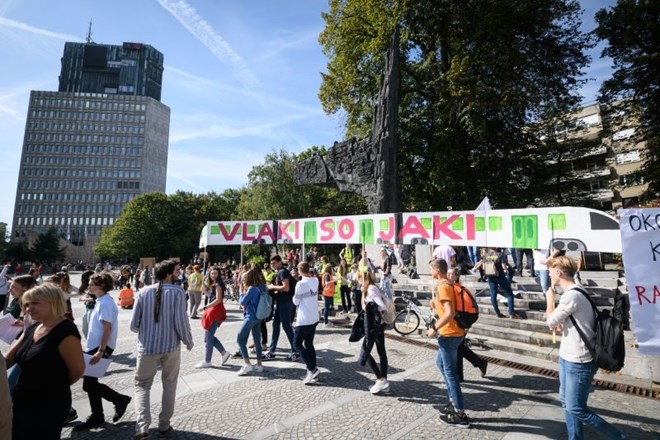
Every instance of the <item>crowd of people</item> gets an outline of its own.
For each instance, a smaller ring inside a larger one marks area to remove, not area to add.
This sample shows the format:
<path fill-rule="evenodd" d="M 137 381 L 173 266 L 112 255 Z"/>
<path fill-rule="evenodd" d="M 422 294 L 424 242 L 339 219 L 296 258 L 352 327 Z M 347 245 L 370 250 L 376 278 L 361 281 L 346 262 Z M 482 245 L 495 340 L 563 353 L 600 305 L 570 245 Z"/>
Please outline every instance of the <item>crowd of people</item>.
<path fill-rule="evenodd" d="M 182 266 L 171 259 L 132 270 L 122 266 L 119 277 L 103 269 L 83 272 L 79 289 L 72 286 L 67 271 L 58 272 L 41 283 L 34 275 L 16 275 L 7 289 L 12 298 L 5 311 L 14 317 L 24 330 L 3 357 L 8 369 L 6 387 L 0 384 L 0 408 L 11 395 L 14 410 L 10 425 L 13 439 L 60 439 L 62 427 L 78 417 L 72 406 L 70 385 L 83 378 L 83 390 L 87 393 L 92 414 L 84 421 L 73 426 L 75 431 L 84 431 L 105 424 L 102 399 L 114 405 L 113 423 L 121 420 L 133 399 L 136 413 L 136 440 L 147 440 L 151 419 L 150 391 L 159 365 L 162 372 L 163 391 L 158 424 L 159 435 L 166 437 L 173 429 L 170 423 L 174 411 L 182 345 L 191 351 L 194 345 L 190 324 L 198 319 L 204 330 L 204 356 L 195 368 L 211 368 L 215 349 L 223 366 L 233 357 L 241 360 L 240 377 L 264 371 L 263 361 L 275 358 L 282 329 L 289 343 L 288 361 L 302 360 L 307 370 L 302 382 L 307 386 L 321 380 L 314 342 L 317 325 L 332 326 L 329 316 L 337 300 L 338 313 L 356 312 L 363 336 L 358 363 L 371 369 L 376 379 L 368 391 L 376 395 L 393 391 L 388 378 L 385 313 L 392 298 L 392 267 L 402 263 L 393 250 L 381 249 L 379 265 L 347 244 L 334 266 L 326 256 L 309 255 L 301 262 L 299 253 L 291 251 L 283 257 L 274 254 L 264 265 L 249 264 L 233 269 L 226 264 Z M 576 261 L 561 255 L 540 252 L 525 254 L 529 267 L 550 278 L 547 290 L 548 327 L 563 333 L 560 351 L 560 395 L 570 438 L 582 438 L 582 424 L 595 426 L 607 439 L 626 437 L 587 408 L 588 386 L 595 371 L 593 360 L 568 316 L 573 316 L 592 338 L 594 322 L 589 303 L 576 291 Z M 438 248 L 428 269 L 439 285 L 430 302 L 436 317 L 426 336 L 438 339 L 436 365 L 443 376 L 449 400 L 440 413 L 442 423 L 462 428 L 471 426 L 461 388 L 463 377 L 462 358 L 469 360 L 485 377 L 488 364 L 465 344 L 466 331 L 455 319 L 461 268 L 452 249 Z M 122 395 L 86 372 L 86 366 L 111 357 L 118 339 L 118 308 L 132 309 L 130 328 L 138 337 L 134 396 Z M 489 282 L 493 307 L 498 317 L 503 317 L 494 298 L 499 287 L 508 295 L 510 278 L 506 259 L 495 249 L 485 249 L 471 267 Z M 243 317 L 235 342 L 237 349 L 233 354 L 223 345 L 221 327 L 227 318 L 224 297 L 232 290 L 237 291 Z M 75 324 L 70 302 L 72 293 L 80 293 L 79 300 L 85 303 L 81 336 Z M 119 284 L 123 286 L 116 301 L 108 294 Z M 560 286 L 564 293 L 556 306 L 554 286 Z M 543 268 L 533 266 L 532 255 L 543 261 Z M 509 317 L 518 319 L 510 299 Z M 272 330 L 268 341 L 268 323 Z"/>

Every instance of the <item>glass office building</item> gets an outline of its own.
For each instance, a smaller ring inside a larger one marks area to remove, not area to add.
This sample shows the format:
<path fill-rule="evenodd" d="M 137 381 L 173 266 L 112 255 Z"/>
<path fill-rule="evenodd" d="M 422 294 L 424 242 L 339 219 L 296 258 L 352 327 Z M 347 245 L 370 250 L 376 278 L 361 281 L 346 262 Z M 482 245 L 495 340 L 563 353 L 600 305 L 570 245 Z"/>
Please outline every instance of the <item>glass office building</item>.
<path fill-rule="evenodd" d="M 32 240 L 37 234 L 53 228 L 74 247 L 91 247 L 97 242 L 102 228 L 113 224 L 127 202 L 143 192 L 165 191 L 169 132 L 170 108 L 160 102 L 163 55 L 150 46 L 132 42 L 117 46 L 75 43 L 66 43 L 62 64 L 59 92 L 31 91 L 18 182 L 11 237 L 13 241 Z M 78 257 L 67 251 L 68 258 Z"/>

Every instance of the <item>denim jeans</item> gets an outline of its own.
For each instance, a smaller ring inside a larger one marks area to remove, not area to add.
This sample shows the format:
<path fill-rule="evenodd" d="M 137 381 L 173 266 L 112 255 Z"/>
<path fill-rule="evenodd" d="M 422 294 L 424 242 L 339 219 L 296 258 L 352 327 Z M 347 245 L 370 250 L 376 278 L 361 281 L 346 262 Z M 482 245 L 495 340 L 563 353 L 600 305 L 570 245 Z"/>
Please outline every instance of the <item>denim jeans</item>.
<path fill-rule="evenodd" d="M 205 362 L 211 362 L 213 352 L 213 348 L 215 348 L 221 353 L 225 351 L 224 347 L 220 341 L 215 337 L 215 333 L 218 328 L 222 323 L 219 321 L 214 321 L 209 329 L 205 331 L 205 357 Z"/>
<path fill-rule="evenodd" d="M 297 351 L 305 363 L 307 370 L 312 372 L 316 370 L 317 364 L 316 352 L 313 343 L 315 332 L 318 322 L 313 324 L 300 326 L 296 326 L 294 333 L 294 346 Z"/>
<path fill-rule="evenodd" d="M 237 335 L 237 343 L 243 359 L 248 359 L 249 355 L 247 345 L 248 336 L 252 333 L 257 359 L 260 361 L 262 357 L 262 347 L 260 342 L 261 332 L 261 324 L 262 320 L 254 319 L 246 319 L 244 321 L 242 326 Z"/>
<path fill-rule="evenodd" d="M 545 269 L 540 269 L 542 270 L 537 270 L 536 272 L 539 278 L 539 280 L 542 290 L 544 294 L 546 293 L 549 287 L 549 270 Z"/>
<path fill-rule="evenodd" d="M 385 294 L 391 300 L 393 299 L 392 284 L 392 279 L 391 275 L 384 275 L 381 277 L 380 284 L 380 288 L 384 295 Z"/>
<path fill-rule="evenodd" d="M 294 333 L 291 324 L 292 319 L 293 303 L 290 301 L 280 301 L 278 300 L 274 311 L 272 327 L 272 337 L 269 349 L 269 353 L 274 353 L 276 349 L 280 333 L 280 326 L 282 327 L 286 335 L 290 345 L 292 353 L 296 351 L 294 348 Z"/>
<path fill-rule="evenodd" d="M 436 358 L 436 364 L 443 376 L 449 397 L 456 411 L 460 412 L 464 411 L 464 405 L 462 392 L 460 387 L 459 378 L 457 367 L 458 350 L 465 337 L 446 337 L 440 336 L 438 339 L 439 349 Z"/>
<path fill-rule="evenodd" d="M 491 303 L 496 314 L 500 314 L 499 307 L 497 301 L 497 289 L 499 285 L 505 293 L 507 297 L 508 311 L 509 315 L 514 315 L 514 302 L 513 293 L 511 289 L 511 285 L 504 274 L 501 272 L 497 278 L 493 277 L 488 277 L 488 283 L 490 290 L 490 295 Z"/>
<path fill-rule="evenodd" d="M 626 439 L 626 436 L 586 407 L 593 377 L 597 369 L 593 362 L 581 363 L 570 362 L 560 357 L 559 363 L 560 383 L 560 400 L 565 413 L 565 419 L 569 440 L 583 440 L 583 424 L 591 425 L 603 438 L 612 439 Z"/>
<path fill-rule="evenodd" d="M 324 324 L 328 324 L 329 320 L 328 318 L 329 316 L 329 311 L 333 304 L 334 297 L 328 297 L 324 296 L 324 305 L 323 314 Z"/>

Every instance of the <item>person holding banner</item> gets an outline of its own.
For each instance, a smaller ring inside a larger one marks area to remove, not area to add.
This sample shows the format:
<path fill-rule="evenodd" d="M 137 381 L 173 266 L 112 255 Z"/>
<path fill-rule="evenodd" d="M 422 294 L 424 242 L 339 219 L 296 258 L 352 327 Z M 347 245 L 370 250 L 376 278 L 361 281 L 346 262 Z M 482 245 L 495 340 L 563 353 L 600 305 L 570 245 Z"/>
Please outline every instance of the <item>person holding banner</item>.
<path fill-rule="evenodd" d="M 585 295 L 579 291 L 573 278 L 577 270 L 576 261 L 566 256 L 557 256 L 548 261 L 551 280 L 551 286 L 546 293 L 547 307 L 547 323 L 550 329 L 563 332 L 559 352 L 560 400 L 564 411 L 569 440 L 580 440 L 584 438 L 582 425 L 589 424 L 606 439 L 626 439 L 626 436 L 588 408 L 587 403 L 593 377 L 597 370 L 591 354 L 570 318 L 571 316 L 593 345 L 595 338 L 595 316 L 590 302 Z M 555 309 L 555 286 L 561 287 L 563 293 L 557 307 Z"/>

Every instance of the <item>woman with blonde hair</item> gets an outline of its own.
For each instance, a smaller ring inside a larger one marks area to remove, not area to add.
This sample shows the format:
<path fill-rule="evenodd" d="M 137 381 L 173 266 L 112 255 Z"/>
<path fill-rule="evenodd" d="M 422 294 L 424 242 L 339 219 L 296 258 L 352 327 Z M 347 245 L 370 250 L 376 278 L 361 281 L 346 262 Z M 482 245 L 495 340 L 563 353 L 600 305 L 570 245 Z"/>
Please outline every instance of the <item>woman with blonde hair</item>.
<path fill-rule="evenodd" d="M 32 288 L 23 294 L 22 299 L 24 312 L 35 321 L 12 346 L 5 356 L 8 366 L 18 364 L 22 370 L 13 393 L 13 440 L 20 440 L 55 440 L 60 438 L 62 427 L 71 407 L 71 393 L 70 386 L 81 378 L 85 368 L 79 333 L 75 325 L 64 316 L 66 312 L 66 301 L 60 288 L 50 283 L 46 283 Z"/>
<path fill-rule="evenodd" d="M 362 271 L 359 276 L 362 289 L 362 307 L 364 311 L 364 318 L 365 336 L 359 357 L 358 362 L 362 367 L 368 362 L 376 376 L 376 382 L 370 389 L 371 394 L 376 394 L 389 392 L 390 385 L 387 379 L 388 360 L 385 345 L 385 331 L 386 323 L 383 321 L 381 313 L 386 309 L 386 305 L 383 293 L 375 284 L 374 278 L 372 272 Z M 380 360 L 380 365 L 375 360 L 371 353 L 375 344 Z"/>

